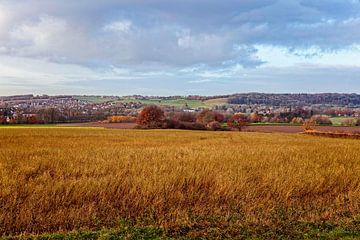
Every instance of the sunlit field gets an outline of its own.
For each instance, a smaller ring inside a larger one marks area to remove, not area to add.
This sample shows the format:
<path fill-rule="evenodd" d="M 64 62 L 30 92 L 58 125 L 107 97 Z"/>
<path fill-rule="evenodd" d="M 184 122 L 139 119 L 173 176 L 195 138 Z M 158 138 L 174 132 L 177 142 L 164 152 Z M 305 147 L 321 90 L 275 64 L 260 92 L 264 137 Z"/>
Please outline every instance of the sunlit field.
<path fill-rule="evenodd" d="M 88 232 L 91 236 L 98 237 L 107 229 L 114 235 L 135 236 L 142 234 L 161 237 L 245 238 L 249 237 L 274 238 L 281 236 L 288 238 L 298 238 L 325 235 L 337 239 L 342 236 L 360 236 L 360 140 L 321 138 L 299 134 L 280 134 L 224 132 L 154 130 L 118 130 L 83 128 L 0 128 L 0 236 L 11 236 L 60 233 Z"/>

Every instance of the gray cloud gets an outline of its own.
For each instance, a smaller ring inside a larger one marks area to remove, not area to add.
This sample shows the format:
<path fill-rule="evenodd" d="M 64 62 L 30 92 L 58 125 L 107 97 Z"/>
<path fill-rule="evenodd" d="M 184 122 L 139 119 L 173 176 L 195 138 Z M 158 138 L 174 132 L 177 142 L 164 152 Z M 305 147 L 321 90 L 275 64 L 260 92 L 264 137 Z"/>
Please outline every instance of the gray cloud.
<path fill-rule="evenodd" d="M 316 46 L 322 51 L 327 51 L 347 47 L 360 42 L 360 18 L 360 2 L 352 0 L 329 0 L 325 1 L 293 0 L 273 0 L 217 1 L 213 0 L 185 1 L 172 1 L 158 0 L 144 1 L 130 0 L 116 1 L 112 0 L 104 1 L 97 0 L 87 1 L 82 0 L 76 1 L 20 0 L 18 1 L 3 1 L 0 6 L 0 10 L 4 17 L 0 18 L 0 45 L 7 53 L 19 56 L 40 57 L 54 61 L 93 64 L 133 65 L 154 62 L 174 66 L 181 66 L 199 64 L 218 65 L 233 63 L 248 67 L 262 65 L 262 60 L 255 57 L 256 51 L 253 47 L 254 44 L 265 44 L 283 46 L 294 52 Z M 240 51 L 237 46 L 243 46 Z"/>
<path fill-rule="evenodd" d="M 355 66 L 349 67 L 338 67 L 342 60 L 325 62 L 321 66 L 317 63 L 307 67 L 298 64 L 297 59 L 301 58 L 306 59 L 318 58 L 324 54 L 344 52 L 344 49 L 360 49 L 360 2 L 356 0 L 232 0 L 225 1 L 213 0 L 80 0 L 73 1 L 41 0 L 0 0 L 0 93 L 23 92 L 32 89 L 41 89 L 50 93 L 53 85 L 60 91 L 73 93 L 84 88 L 85 94 L 94 91 L 111 92 L 117 88 L 127 88 L 122 93 L 136 93 L 155 94 L 156 89 L 164 95 L 186 93 L 191 94 L 242 91 L 290 91 L 302 89 L 309 91 L 328 87 L 328 90 L 351 91 L 358 82 L 359 68 Z M 274 47 L 286 51 L 282 56 L 261 56 L 258 46 Z M 271 66 L 272 62 L 287 61 L 283 59 L 291 60 L 294 66 L 281 68 Z M 336 84 L 335 78 L 342 80 L 343 85 Z M 355 60 L 358 53 L 353 53 L 350 58 Z M 292 59 L 291 56 L 301 56 Z"/>

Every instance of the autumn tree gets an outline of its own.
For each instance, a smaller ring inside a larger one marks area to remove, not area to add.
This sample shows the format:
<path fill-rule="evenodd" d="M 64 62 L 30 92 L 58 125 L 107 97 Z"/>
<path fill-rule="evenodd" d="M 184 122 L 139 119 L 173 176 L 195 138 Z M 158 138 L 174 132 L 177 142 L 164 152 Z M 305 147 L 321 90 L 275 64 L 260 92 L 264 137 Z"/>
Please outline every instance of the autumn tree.
<path fill-rule="evenodd" d="M 35 116 L 30 116 L 26 119 L 26 123 L 31 124 L 35 124 L 39 123 L 38 118 L 34 115 Z"/>
<path fill-rule="evenodd" d="M 211 122 L 216 121 L 220 123 L 224 121 L 224 115 L 223 115 L 220 113 L 207 109 L 204 110 L 198 114 L 197 121 L 198 122 L 206 126 L 207 124 Z"/>
<path fill-rule="evenodd" d="M 249 119 L 250 121 L 255 123 L 256 122 L 260 122 L 261 120 L 261 116 L 259 115 L 255 112 L 254 112 L 250 114 Z"/>
<path fill-rule="evenodd" d="M 304 124 L 304 119 L 300 117 L 294 117 L 291 122 L 293 124 Z"/>
<path fill-rule="evenodd" d="M 59 109 L 53 108 L 49 108 L 45 109 L 42 109 L 38 111 L 39 118 L 42 122 L 47 123 L 54 123 L 61 122 L 62 118 L 62 115 Z"/>
<path fill-rule="evenodd" d="M 150 106 L 146 106 L 140 113 L 136 121 L 140 126 L 148 128 L 159 128 L 162 124 L 165 118 L 164 111 L 159 107 L 155 105 L 148 105 Z"/>
<path fill-rule="evenodd" d="M 208 123 L 206 127 L 207 127 L 207 129 L 214 131 L 221 130 L 222 128 L 221 124 L 217 121 L 213 121 L 209 123 Z"/>
<path fill-rule="evenodd" d="M 7 122 L 7 118 L 4 116 L 0 116 L 0 124 L 6 124 Z"/>
<path fill-rule="evenodd" d="M 312 120 L 315 124 L 320 125 L 332 125 L 332 123 L 328 116 L 326 115 L 315 115 L 311 117 L 311 122 Z"/>
<path fill-rule="evenodd" d="M 195 113 L 187 112 L 177 112 L 179 113 L 175 113 L 173 117 L 171 118 L 177 121 L 184 122 L 196 122 L 196 115 Z"/>
<path fill-rule="evenodd" d="M 238 129 L 240 131 L 246 126 L 248 125 L 249 121 L 247 116 L 243 114 L 235 114 L 227 123 L 228 126 L 232 128 Z"/>

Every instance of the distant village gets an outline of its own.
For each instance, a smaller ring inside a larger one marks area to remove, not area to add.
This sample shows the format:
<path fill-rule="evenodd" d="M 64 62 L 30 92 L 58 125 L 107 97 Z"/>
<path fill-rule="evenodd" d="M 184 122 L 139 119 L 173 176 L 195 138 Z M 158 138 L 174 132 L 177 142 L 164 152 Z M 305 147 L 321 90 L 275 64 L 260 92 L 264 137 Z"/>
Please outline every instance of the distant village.
<path fill-rule="evenodd" d="M 136 117 L 141 109 L 145 106 L 151 104 L 161 105 L 165 112 L 199 112 L 205 109 L 208 109 L 219 112 L 225 115 L 233 115 L 237 113 L 252 114 L 256 114 L 258 121 L 274 123 L 284 123 L 293 121 L 297 118 L 309 118 L 314 115 L 322 115 L 330 117 L 360 117 L 360 95 L 356 94 L 277 94 L 251 93 L 245 93 L 243 94 L 238 94 L 215 96 L 171 96 L 167 97 L 155 96 L 145 96 L 137 95 L 120 97 L 118 96 L 76 96 L 70 95 L 52 96 L 44 95 L 38 96 L 30 94 L 31 95 L 6 96 L 0 97 L 0 124 L 24 124 L 47 123 L 68 123 L 102 121 L 114 116 L 127 116 Z M 174 103 L 180 99 L 184 104 Z"/>

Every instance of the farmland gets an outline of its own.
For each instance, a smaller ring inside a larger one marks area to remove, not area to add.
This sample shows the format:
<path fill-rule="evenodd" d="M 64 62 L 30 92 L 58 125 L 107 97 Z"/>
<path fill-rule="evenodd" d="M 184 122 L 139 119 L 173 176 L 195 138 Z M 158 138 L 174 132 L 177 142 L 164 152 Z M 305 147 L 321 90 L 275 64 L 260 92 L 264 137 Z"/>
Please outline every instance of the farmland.
<path fill-rule="evenodd" d="M 116 98 L 115 97 L 105 96 L 74 96 L 74 98 L 82 101 L 86 101 L 90 103 L 95 103 L 99 104 L 107 102 L 112 102 L 116 100 Z"/>
<path fill-rule="evenodd" d="M 330 118 L 331 121 L 334 126 L 341 126 L 344 120 L 349 119 L 353 119 L 355 118 L 347 117 L 333 117 L 335 118 Z"/>
<path fill-rule="evenodd" d="M 200 101 L 202 100 L 193 100 L 184 98 L 180 98 L 168 99 L 161 98 L 155 99 L 157 98 L 139 99 L 131 98 L 123 99 L 119 100 L 114 97 L 87 96 L 75 96 L 76 99 L 84 101 L 87 101 L 91 103 L 103 103 L 107 102 L 128 103 L 135 102 L 147 105 L 149 104 L 153 104 L 166 106 L 179 107 L 184 107 L 186 106 L 192 108 L 203 108 L 217 106 L 226 105 L 228 100 L 227 98 L 216 98 L 208 100 Z"/>
<path fill-rule="evenodd" d="M 204 102 L 206 101 L 195 100 L 191 100 L 185 99 L 178 98 L 180 99 L 142 99 L 144 100 L 136 99 L 127 99 L 116 101 L 119 102 L 125 103 L 134 102 L 140 102 L 138 103 L 149 105 L 149 104 L 164 105 L 176 107 L 182 107 L 187 106 L 191 108 L 195 108 L 208 107 L 212 104 L 208 105 Z"/>
<path fill-rule="evenodd" d="M 160 237 L 214 238 L 237 237 L 242 238 L 255 237 L 272 239 L 281 236 L 285 238 L 321 237 L 334 238 L 360 236 L 360 146 L 358 140 L 321 138 L 297 134 L 188 131 L 162 130 L 119 130 L 95 128 L 0 128 L 0 235 L 39 234 L 43 236 L 94 236 L 94 238 L 107 236 Z"/>

